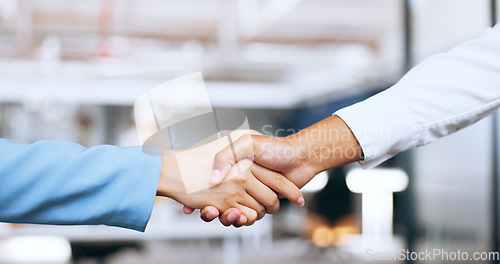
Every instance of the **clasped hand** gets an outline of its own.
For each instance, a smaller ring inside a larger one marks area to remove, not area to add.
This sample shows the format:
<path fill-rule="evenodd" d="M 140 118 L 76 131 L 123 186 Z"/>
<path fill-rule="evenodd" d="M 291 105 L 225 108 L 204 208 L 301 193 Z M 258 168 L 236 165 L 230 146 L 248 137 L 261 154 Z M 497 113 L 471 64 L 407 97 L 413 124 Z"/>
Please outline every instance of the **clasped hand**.
<path fill-rule="evenodd" d="M 197 209 L 206 208 L 202 212 L 203 218 L 208 221 L 218 217 L 220 212 L 224 212 L 220 217 L 221 223 L 227 226 L 231 224 L 237 227 L 244 225 L 250 225 L 263 217 L 266 213 L 273 214 L 279 210 L 279 201 L 278 194 L 286 198 L 296 205 L 304 205 L 304 200 L 298 187 L 282 174 L 253 162 L 250 157 L 237 160 L 223 169 L 219 176 L 224 178 L 211 178 L 211 172 L 214 165 L 218 167 L 224 152 L 233 153 L 229 145 L 229 137 L 222 132 L 207 139 L 184 151 L 165 150 L 162 157 L 162 169 L 158 189 L 158 195 L 169 197 L 184 205 L 184 213 L 190 213 Z M 230 138 L 236 142 L 240 139 L 249 140 L 249 136 L 258 132 L 246 130 L 239 130 L 229 133 Z M 207 183 L 207 188 L 198 188 L 195 192 L 189 191 L 202 183 Z"/>
<path fill-rule="evenodd" d="M 345 123 L 338 116 L 331 116 L 295 134 L 285 137 L 274 137 L 247 130 L 238 130 L 230 133 L 232 141 L 227 141 L 219 134 L 216 141 L 208 139 L 209 144 L 198 143 L 205 148 L 192 147 L 192 168 L 200 168 L 189 174 L 197 176 L 204 183 L 210 182 L 210 186 L 198 192 L 188 193 L 182 183 L 180 173 L 173 170 L 175 162 L 175 153 L 168 153 L 163 157 L 164 162 L 159 187 L 159 194 L 171 197 L 184 205 L 184 212 L 190 214 L 196 209 L 201 209 L 201 218 L 206 221 L 211 221 L 218 216 L 222 224 L 227 226 L 232 224 L 237 227 L 244 225 L 250 225 L 268 213 L 276 213 L 279 208 L 278 194 L 286 198 L 296 205 L 304 206 L 304 199 L 299 189 L 312 179 L 319 172 L 363 159 L 363 152 L 355 137 Z"/>

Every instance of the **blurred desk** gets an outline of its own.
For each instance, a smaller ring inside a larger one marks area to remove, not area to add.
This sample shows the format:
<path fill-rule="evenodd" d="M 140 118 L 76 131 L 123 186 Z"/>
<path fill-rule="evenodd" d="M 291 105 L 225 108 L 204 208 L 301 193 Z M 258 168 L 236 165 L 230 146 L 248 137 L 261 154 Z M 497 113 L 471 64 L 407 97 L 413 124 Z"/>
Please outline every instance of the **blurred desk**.
<path fill-rule="evenodd" d="M 223 239 L 224 263 L 230 263 L 235 264 L 239 262 L 240 248 L 240 239 L 251 242 L 250 244 L 259 245 L 262 239 L 270 239 L 272 231 L 272 220 L 270 215 L 250 226 L 237 229 L 233 227 L 225 227 L 220 224 L 217 219 L 210 223 L 203 222 L 195 212 L 193 215 L 183 215 L 172 210 L 174 203 L 157 203 L 145 233 L 120 228 L 103 226 L 61 226 L 39 225 L 11 225 L 0 222 L 0 238 L 20 236 L 51 236 L 67 238 L 71 242 L 101 243 L 104 242 L 151 241 L 174 240 L 198 240 L 219 239 Z"/>
<path fill-rule="evenodd" d="M 175 224 L 167 223 L 162 227 L 158 226 L 160 225 L 148 227 L 144 233 L 120 228 L 104 226 L 62 226 L 40 225 L 14 225 L 1 224 L 0 233 L 0 238 L 16 236 L 58 236 L 67 238 L 71 241 L 86 242 L 90 242 L 94 241 L 99 242 L 113 241 L 148 240 L 185 239 L 235 238 L 242 237 L 256 237 L 271 234 L 271 224 L 269 220 L 256 222 L 253 226 L 237 229 L 233 227 L 224 227 L 216 219 L 211 223 L 206 223 L 199 219 L 191 219 L 177 222 Z"/>

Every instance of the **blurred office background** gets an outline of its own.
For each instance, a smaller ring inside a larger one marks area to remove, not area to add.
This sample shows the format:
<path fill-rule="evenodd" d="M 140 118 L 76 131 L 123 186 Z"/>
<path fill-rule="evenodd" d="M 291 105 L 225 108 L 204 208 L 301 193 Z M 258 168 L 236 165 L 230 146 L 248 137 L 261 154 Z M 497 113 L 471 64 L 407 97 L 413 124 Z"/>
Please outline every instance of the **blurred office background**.
<path fill-rule="evenodd" d="M 166 81 L 197 71 L 203 72 L 213 108 L 244 110 L 252 128 L 268 134 L 286 136 L 331 115 L 335 110 L 364 99 L 394 84 L 410 66 L 434 54 L 448 50 L 460 42 L 479 36 L 490 23 L 490 0 L 484 0 L 198 0 L 92 0 L 80 1 L 58 0 L 0 0 L 0 136 L 20 142 L 32 142 L 42 139 L 74 141 L 88 147 L 102 144 L 137 145 L 133 117 L 133 104 L 142 93 Z M 406 261 L 369 261 L 360 239 L 362 231 L 362 195 L 349 191 L 345 176 L 357 168 L 355 164 L 330 171 L 306 188 L 306 208 L 297 208 L 283 201 L 279 214 L 266 217 L 254 226 L 237 229 L 223 227 L 217 223 L 203 223 L 196 214 L 188 216 L 182 214 L 180 205 L 167 199 L 158 199 L 146 234 L 108 227 L 64 227 L 0 224 L 0 263 L 303 263 L 401 263 Z M 426 147 L 398 156 L 381 166 L 385 168 L 399 168 L 409 180 L 408 188 L 394 195 L 393 234 L 387 250 L 408 249 L 415 251 L 438 249 L 450 251 L 492 251 L 492 235 L 492 123 L 491 116 L 466 129 Z M 415 260 L 413 263 L 442 263 Z"/>

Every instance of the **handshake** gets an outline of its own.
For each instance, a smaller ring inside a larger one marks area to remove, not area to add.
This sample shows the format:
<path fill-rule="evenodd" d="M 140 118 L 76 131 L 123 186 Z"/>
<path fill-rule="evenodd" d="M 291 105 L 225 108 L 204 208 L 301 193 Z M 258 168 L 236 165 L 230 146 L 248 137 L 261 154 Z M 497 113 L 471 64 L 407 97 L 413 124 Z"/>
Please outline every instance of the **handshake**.
<path fill-rule="evenodd" d="M 362 151 L 356 139 L 345 123 L 338 116 L 332 116 L 295 134 L 285 137 L 278 137 L 263 135 L 255 131 L 245 130 L 218 133 L 215 140 L 207 139 L 185 151 L 165 150 L 162 156 L 162 166 L 157 195 L 169 197 L 184 205 L 184 212 L 189 215 L 196 209 L 201 209 L 201 218 L 206 221 L 211 221 L 217 217 L 223 225 L 239 227 L 245 225 L 251 225 L 268 213 L 273 214 L 279 210 L 279 196 L 286 198 L 295 205 L 303 206 L 305 202 L 300 189 L 317 174 L 322 171 L 362 159 Z"/>

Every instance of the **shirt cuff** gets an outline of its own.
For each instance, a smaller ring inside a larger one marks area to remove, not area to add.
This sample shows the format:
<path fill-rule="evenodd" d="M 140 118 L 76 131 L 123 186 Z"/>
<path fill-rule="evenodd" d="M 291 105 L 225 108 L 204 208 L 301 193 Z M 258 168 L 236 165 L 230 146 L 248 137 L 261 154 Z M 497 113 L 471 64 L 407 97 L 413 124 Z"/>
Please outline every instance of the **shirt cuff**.
<path fill-rule="evenodd" d="M 397 94 L 385 91 L 363 101 L 337 111 L 333 114 L 341 118 L 350 129 L 358 141 L 362 149 L 365 158 L 359 162 L 360 166 L 365 169 L 369 169 L 376 166 L 400 152 L 417 146 L 419 127 L 415 120 L 412 113 L 405 107 L 401 99 L 397 97 Z"/>

